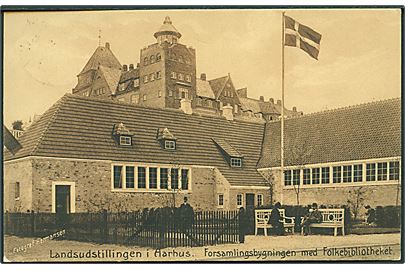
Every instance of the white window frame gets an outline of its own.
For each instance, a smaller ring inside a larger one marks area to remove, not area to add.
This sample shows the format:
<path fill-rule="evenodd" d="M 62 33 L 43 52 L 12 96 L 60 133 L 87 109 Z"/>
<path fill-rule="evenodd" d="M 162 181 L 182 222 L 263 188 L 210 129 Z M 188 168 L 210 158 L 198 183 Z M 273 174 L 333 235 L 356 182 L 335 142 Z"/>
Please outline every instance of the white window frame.
<path fill-rule="evenodd" d="M 143 101 L 147 101 L 147 95 L 145 93 L 143 96 Z"/>
<path fill-rule="evenodd" d="M 263 194 L 257 194 L 257 206 L 263 206 L 264 203 L 263 198 Z"/>
<path fill-rule="evenodd" d="M 191 82 L 191 75 L 187 74 L 185 76 L 185 81 L 187 82 Z"/>
<path fill-rule="evenodd" d="M 120 136 L 119 139 L 120 139 L 119 144 L 123 146 L 131 146 L 132 144 L 132 137 L 130 136 Z"/>
<path fill-rule="evenodd" d="M 165 140 L 164 143 L 164 148 L 167 150 L 175 150 L 176 148 L 176 141 L 172 140 Z"/>
<path fill-rule="evenodd" d="M 240 158 L 231 158 L 230 161 L 230 165 L 231 167 L 240 168 L 242 167 L 242 159 Z"/>
<path fill-rule="evenodd" d="M 240 194 L 237 194 L 236 198 L 236 202 L 237 208 L 240 208 L 244 206 L 244 197 L 242 193 L 238 193 Z M 240 205 L 238 199 L 240 196 Z"/>
<path fill-rule="evenodd" d="M 139 87 L 139 79 L 135 79 L 134 82 L 134 87 Z"/>
<path fill-rule="evenodd" d="M 177 75 L 176 72 L 172 71 L 171 74 L 171 78 L 173 79 L 177 79 Z"/>

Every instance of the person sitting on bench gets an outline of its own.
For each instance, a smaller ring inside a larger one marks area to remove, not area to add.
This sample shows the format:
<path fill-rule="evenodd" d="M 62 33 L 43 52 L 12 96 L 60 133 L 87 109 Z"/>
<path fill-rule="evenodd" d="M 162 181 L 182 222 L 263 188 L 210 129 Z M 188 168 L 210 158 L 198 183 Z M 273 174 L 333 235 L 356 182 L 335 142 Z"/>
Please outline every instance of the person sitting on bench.
<path fill-rule="evenodd" d="M 310 225 L 314 223 L 318 223 L 322 222 L 322 215 L 318 209 L 318 205 L 315 203 L 313 203 L 312 206 L 313 207 L 309 209 L 309 213 L 305 216 L 301 225 L 302 226 L 304 231 L 304 235 L 308 235 Z"/>
<path fill-rule="evenodd" d="M 271 212 L 269 219 L 269 223 L 272 225 L 275 235 L 280 235 L 278 236 L 284 235 L 284 225 L 282 221 L 283 219 L 280 214 L 279 208 L 280 210 L 281 206 L 281 205 L 278 201 L 274 206 Z"/>

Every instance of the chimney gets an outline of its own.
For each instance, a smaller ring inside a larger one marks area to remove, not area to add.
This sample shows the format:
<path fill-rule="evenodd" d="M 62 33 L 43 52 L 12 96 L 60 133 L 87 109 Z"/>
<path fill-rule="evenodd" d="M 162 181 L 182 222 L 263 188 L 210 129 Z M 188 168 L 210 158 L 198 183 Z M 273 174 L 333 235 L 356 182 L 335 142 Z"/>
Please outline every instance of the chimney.
<path fill-rule="evenodd" d="M 281 105 L 281 100 L 277 100 L 277 105 Z"/>
<path fill-rule="evenodd" d="M 274 98 L 270 98 L 269 101 L 270 103 L 274 104 Z"/>
<path fill-rule="evenodd" d="M 107 42 L 106 41 L 105 46 L 107 49 L 110 49 L 110 44 L 111 43 Z"/>
<path fill-rule="evenodd" d="M 260 96 L 260 98 L 259 98 L 261 102 L 264 102 L 264 96 Z"/>
<path fill-rule="evenodd" d="M 200 78 L 201 80 L 206 81 L 206 73 L 201 73 Z"/>
<path fill-rule="evenodd" d="M 134 65 L 132 64 L 129 65 L 129 70 L 133 70 L 134 69 Z"/>
<path fill-rule="evenodd" d="M 189 114 L 191 115 L 192 113 L 191 100 L 187 99 L 183 99 L 180 101 L 181 105 L 181 109 L 184 113 Z"/>
<path fill-rule="evenodd" d="M 125 63 L 123 66 L 123 71 L 128 71 L 128 67 Z"/>
<path fill-rule="evenodd" d="M 294 106 L 292 109 L 294 112 L 297 112 L 297 107 Z"/>
<path fill-rule="evenodd" d="M 233 108 L 230 104 L 226 104 L 228 105 L 222 107 L 222 113 L 225 118 L 230 121 L 233 121 Z"/>

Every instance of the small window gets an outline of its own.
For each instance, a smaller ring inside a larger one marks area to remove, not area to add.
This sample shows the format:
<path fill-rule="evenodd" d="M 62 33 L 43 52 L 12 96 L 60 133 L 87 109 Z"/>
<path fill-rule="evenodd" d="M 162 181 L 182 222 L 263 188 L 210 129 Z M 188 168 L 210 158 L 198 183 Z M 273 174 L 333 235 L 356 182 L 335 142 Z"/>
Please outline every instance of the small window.
<path fill-rule="evenodd" d="M 357 165 L 353 165 L 353 182 L 362 182 L 363 180 L 362 176 L 363 170 L 362 164 L 355 164 Z"/>
<path fill-rule="evenodd" d="M 146 101 L 147 99 L 147 95 L 145 93 L 143 96 L 143 101 Z"/>
<path fill-rule="evenodd" d="M 157 187 L 157 168 L 149 168 L 149 188 L 152 189 L 156 189 Z"/>
<path fill-rule="evenodd" d="M 140 103 L 139 102 L 139 95 L 137 94 L 133 95 L 131 95 L 131 103 L 136 104 Z"/>
<path fill-rule="evenodd" d="M 374 163 L 369 163 L 367 164 L 366 165 L 366 181 L 375 181 L 376 179 L 376 164 Z"/>
<path fill-rule="evenodd" d="M 312 184 L 319 184 L 320 182 L 320 168 L 313 168 L 312 171 Z"/>
<path fill-rule="evenodd" d="M 131 166 L 126 166 L 126 188 L 133 188 L 135 187 L 134 184 L 135 183 L 134 180 L 135 179 L 134 170 L 135 167 Z"/>
<path fill-rule="evenodd" d="M 179 169 L 175 168 L 172 168 L 171 171 L 171 189 L 175 190 L 179 188 L 179 181 L 178 183 L 179 177 Z"/>
<path fill-rule="evenodd" d="M 329 167 L 323 167 L 322 170 L 322 178 L 321 183 L 324 184 L 329 184 L 330 182 L 330 171 Z"/>
<path fill-rule="evenodd" d="M 157 71 L 156 74 L 156 79 L 161 79 L 161 71 Z"/>
<path fill-rule="evenodd" d="M 162 54 L 158 53 L 156 55 L 156 62 L 159 62 L 161 59 L 161 55 Z"/>
<path fill-rule="evenodd" d="M 236 103 L 234 106 L 234 113 L 237 114 L 238 112 L 238 106 Z"/>
<path fill-rule="evenodd" d="M 121 188 L 122 188 L 122 184 L 123 180 L 122 170 L 123 166 L 114 166 L 113 171 L 114 178 L 113 181 L 113 185 L 114 189 Z"/>
<path fill-rule="evenodd" d="M 389 162 L 389 180 L 399 180 L 400 176 L 400 172 L 399 161 L 392 161 L 394 162 Z"/>
<path fill-rule="evenodd" d="M 178 80 L 183 81 L 184 79 L 184 75 L 181 73 L 179 73 L 178 76 Z"/>
<path fill-rule="evenodd" d="M 342 171 L 342 167 L 340 166 L 336 166 L 334 167 L 333 168 L 333 183 L 341 183 Z"/>
<path fill-rule="evenodd" d="M 165 140 L 165 149 L 171 150 L 175 150 L 176 148 L 176 142 L 171 140 Z"/>
<path fill-rule="evenodd" d="M 183 63 L 184 61 L 184 60 L 183 56 L 179 56 L 179 62 Z"/>
<path fill-rule="evenodd" d="M 284 185 L 287 186 L 292 184 L 291 177 L 291 170 L 285 170 L 284 173 Z"/>
<path fill-rule="evenodd" d="M 169 90 L 169 95 L 168 93 L 169 97 L 171 97 L 173 96 L 173 91 L 171 90 Z"/>
<path fill-rule="evenodd" d="M 185 79 L 187 82 L 191 82 L 191 75 L 187 75 L 186 74 Z"/>
<path fill-rule="evenodd" d="M 144 66 L 147 66 L 149 64 L 149 60 L 148 57 L 145 57 L 144 60 Z"/>
<path fill-rule="evenodd" d="M 171 72 L 171 77 L 172 79 L 176 79 L 177 78 L 176 73 L 177 72 Z"/>
<path fill-rule="evenodd" d="M 243 205 L 243 194 L 237 194 L 237 205 L 238 207 L 242 207 Z"/>
<path fill-rule="evenodd" d="M 132 145 L 132 138 L 129 136 L 120 136 L 120 145 L 124 145 L 129 146 L 127 145 Z"/>
<path fill-rule="evenodd" d="M 224 195 L 222 194 L 218 194 L 218 205 L 219 207 L 223 207 L 224 203 Z"/>
<path fill-rule="evenodd" d="M 377 180 L 380 181 L 387 180 L 387 163 L 385 162 L 381 162 L 383 163 L 377 163 Z"/>
<path fill-rule="evenodd" d="M 185 62 L 186 64 L 190 64 L 191 62 L 190 58 L 186 57 L 185 58 Z"/>
<path fill-rule="evenodd" d="M 258 194 L 257 197 L 257 204 L 258 206 L 262 206 L 263 204 L 263 195 L 262 194 Z"/>
<path fill-rule="evenodd" d="M 146 83 L 148 82 L 148 75 L 145 75 L 144 78 L 143 82 L 144 80 L 144 83 Z"/>
<path fill-rule="evenodd" d="M 19 199 L 20 197 L 20 182 L 16 182 L 15 185 L 15 191 L 14 195 L 15 199 Z"/>
<path fill-rule="evenodd" d="M 134 82 L 134 87 L 139 87 L 139 79 L 135 79 Z"/>
<path fill-rule="evenodd" d="M 309 168 L 305 168 L 304 170 L 303 168 L 303 184 L 305 185 L 309 185 L 311 182 L 310 176 L 311 172 Z"/>
<path fill-rule="evenodd" d="M 160 89 L 158 92 L 158 97 L 161 97 L 162 95 L 162 91 Z"/>
<path fill-rule="evenodd" d="M 155 73 L 153 73 L 149 75 L 149 79 L 150 81 L 154 81 L 155 79 Z"/>
<path fill-rule="evenodd" d="M 168 189 L 168 168 L 160 168 L 160 188 L 163 189 Z"/>
<path fill-rule="evenodd" d="M 156 56 L 152 55 L 150 57 L 150 62 L 151 64 L 155 63 L 155 57 Z"/>
<path fill-rule="evenodd" d="M 242 167 L 242 160 L 239 158 L 231 158 L 230 163 L 232 168 L 233 167 Z"/>
<path fill-rule="evenodd" d="M 144 167 L 138 167 L 138 188 L 146 188 L 146 168 Z"/>

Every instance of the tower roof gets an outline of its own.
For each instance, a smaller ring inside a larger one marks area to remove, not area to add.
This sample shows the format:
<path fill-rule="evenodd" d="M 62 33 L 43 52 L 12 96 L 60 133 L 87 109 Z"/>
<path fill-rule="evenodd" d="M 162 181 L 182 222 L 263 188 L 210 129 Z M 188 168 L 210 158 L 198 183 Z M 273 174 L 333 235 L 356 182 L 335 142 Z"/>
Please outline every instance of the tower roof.
<path fill-rule="evenodd" d="M 110 47 L 109 43 L 106 43 L 105 47 L 101 46 L 98 47 L 93 54 L 83 69 L 80 73 L 81 74 L 86 72 L 90 70 L 95 70 L 100 66 L 102 66 L 115 69 L 120 69 L 121 65 L 117 58 L 115 56 L 110 49 Z"/>
<path fill-rule="evenodd" d="M 157 32 L 154 33 L 154 37 L 156 38 L 161 35 L 174 35 L 178 38 L 182 37 L 181 36 L 181 34 L 172 24 L 172 22 L 169 16 L 166 16 L 164 21 L 163 23 Z"/>

